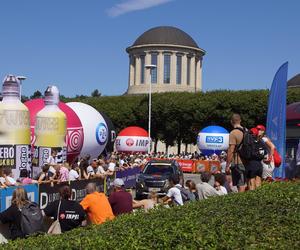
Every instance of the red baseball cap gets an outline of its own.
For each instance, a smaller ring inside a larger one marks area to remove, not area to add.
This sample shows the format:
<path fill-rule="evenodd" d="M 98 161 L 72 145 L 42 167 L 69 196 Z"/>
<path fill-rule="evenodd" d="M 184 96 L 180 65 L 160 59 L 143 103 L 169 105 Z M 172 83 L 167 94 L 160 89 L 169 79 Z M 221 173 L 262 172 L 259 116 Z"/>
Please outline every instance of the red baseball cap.
<path fill-rule="evenodd" d="M 258 129 L 256 128 L 251 128 L 250 130 L 253 135 L 257 136 L 258 134 Z"/>
<path fill-rule="evenodd" d="M 257 125 L 256 128 L 258 130 L 265 131 L 266 129 L 264 125 Z"/>

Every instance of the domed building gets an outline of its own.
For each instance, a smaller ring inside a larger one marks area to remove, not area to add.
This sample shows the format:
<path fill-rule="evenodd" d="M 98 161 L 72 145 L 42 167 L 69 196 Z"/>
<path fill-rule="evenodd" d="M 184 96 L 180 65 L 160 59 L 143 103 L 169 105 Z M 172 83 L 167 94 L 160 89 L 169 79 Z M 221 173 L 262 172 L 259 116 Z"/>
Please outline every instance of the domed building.
<path fill-rule="evenodd" d="M 202 62 L 205 51 L 199 47 L 192 37 L 183 31 L 177 28 L 168 26 L 161 26 L 150 29 L 137 38 L 135 42 L 129 47 L 126 50 L 129 55 L 129 80 L 127 94 L 141 94 L 149 92 L 149 84 L 152 83 L 152 92 L 173 92 L 177 91 L 198 92 L 202 90 Z M 149 68 L 145 68 L 145 65 L 155 65 L 151 73 Z"/>
<path fill-rule="evenodd" d="M 300 86 L 300 74 L 298 74 L 296 75 L 290 79 L 287 83 L 288 87 L 291 88 L 299 88 Z"/>

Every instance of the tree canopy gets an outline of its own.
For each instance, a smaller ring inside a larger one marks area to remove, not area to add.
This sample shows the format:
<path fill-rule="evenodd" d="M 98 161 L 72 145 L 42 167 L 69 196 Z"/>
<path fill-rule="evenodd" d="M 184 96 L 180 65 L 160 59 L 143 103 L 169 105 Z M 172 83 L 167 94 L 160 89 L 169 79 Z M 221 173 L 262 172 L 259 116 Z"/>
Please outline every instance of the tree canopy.
<path fill-rule="evenodd" d="M 244 126 L 251 127 L 257 124 L 266 124 L 268 92 L 268 90 L 235 91 L 225 90 L 217 90 L 208 92 L 192 93 L 183 92 L 179 93 L 166 93 L 152 94 L 152 108 L 151 131 L 151 136 L 153 140 L 160 140 L 164 142 L 169 146 L 178 143 L 180 152 L 180 143 L 196 143 L 196 137 L 198 132 L 203 128 L 209 125 L 218 125 L 231 130 L 230 118 L 233 113 L 237 113 L 241 114 Z M 117 132 L 126 127 L 134 125 L 148 129 L 148 95 L 125 95 L 121 96 L 82 97 L 78 96 L 75 98 L 65 98 L 64 101 L 75 101 L 87 103 L 98 110 L 107 114 L 115 125 Z M 288 104 L 299 100 L 300 89 L 288 89 Z"/>

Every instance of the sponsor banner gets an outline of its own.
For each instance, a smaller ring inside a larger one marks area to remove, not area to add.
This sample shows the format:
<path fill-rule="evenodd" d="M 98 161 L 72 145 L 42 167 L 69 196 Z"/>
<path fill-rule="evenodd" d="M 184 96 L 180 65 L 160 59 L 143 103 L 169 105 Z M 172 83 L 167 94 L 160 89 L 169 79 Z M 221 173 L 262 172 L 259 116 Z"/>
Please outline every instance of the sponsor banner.
<path fill-rule="evenodd" d="M 117 151 L 122 152 L 147 152 L 148 149 L 149 139 L 148 137 L 134 136 L 118 136 L 115 142 L 116 147 Z"/>
<path fill-rule="evenodd" d="M 51 150 L 53 149 L 57 150 L 57 153 L 56 160 L 58 164 L 66 161 L 67 151 L 66 147 L 53 147 L 55 148 L 47 147 L 35 147 L 34 151 L 34 155 L 33 164 L 35 166 L 41 167 L 45 165 L 46 164 L 48 159 L 51 155 Z"/>
<path fill-rule="evenodd" d="M 29 168 L 30 164 L 30 146 L 28 145 L 0 145 L 0 167 L 9 167 L 16 170 L 16 166 L 19 166 L 19 169 L 25 169 Z"/>
<path fill-rule="evenodd" d="M 39 200 L 40 208 L 44 210 L 47 206 L 60 198 L 59 191 L 59 190 L 62 186 L 69 185 L 72 191 L 72 200 L 79 202 L 86 196 L 86 191 L 85 189 L 88 183 L 92 183 L 90 182 L 96 183 L 97 189 L 97 191 L 104 192 L 104 180 L 99 178 L 94 179 L 75 181 L 74 181 L 59 183 L 55 183 L 54 185 L 50 183 L 44 183 L 39 185 Z"/>
<path fill-rule="evenodd" d="M 201 133 L 201 131 L 198 135 L 197 140 L 198 147 L 201 149 L 212 150 L 226 150 L 228 149 L 229 141 L 229 134 L 219 133 Z"/>
<path fill-rule="evenodd" d="M 275 168 L 274 173 L 274 178 L 285 178 L 285 167 L 286 135 L 286 105 L 287 85 L 288 61 L 280 67 L 274 77 L 269 96 L 268 104 L 267 123 L 267 136 L 271 139 L 280 155 L 282 160 L 281 166 L 279 168 Z"/>
<path fill-rule="evenodd" d="M 127 169 L 123 171 L 117 171 L 116 174 L 116 178 L 120 178 L 123 179 L 125 186 L 125 188 L 132 188 L 136 186 L 136 179 L 137 175 L 141 172 L 141 169 L 138 167 L 134 167 L 136 168 L 128 169 Z"/>
<path fill-rule="evenodd" d="M 194 161 L 192 160 L 177 160 L 176 158 L 176 160 L 181 168 L 183 172 L 194 172 Z"/>
<path fill-rule="evenodd" d="M 18 187 L 9 187 L 7 188 L 0 189 L 0 212 L 2 212 L 8 208 L 11 204 L 11 202 L 14 190 Z M 26 185 L 22 186 L 27 192 L 29 200 L 30 200 L 33 202 L 38 203 L 38 197 L 39 199 L 38 192 L 38 184 L 34 184 L 30 185 Z"/>

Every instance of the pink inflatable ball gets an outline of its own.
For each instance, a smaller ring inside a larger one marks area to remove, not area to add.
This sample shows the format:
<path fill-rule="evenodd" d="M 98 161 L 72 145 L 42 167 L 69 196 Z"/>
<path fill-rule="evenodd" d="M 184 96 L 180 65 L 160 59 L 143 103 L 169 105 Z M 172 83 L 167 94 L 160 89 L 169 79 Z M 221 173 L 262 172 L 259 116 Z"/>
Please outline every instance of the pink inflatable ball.
<path fill-rule="evenodd" d="M 148 133 L 145 129 L 135 126 L 131 126 L 124 129 L 119 133 L 117 138 L 115 142 L 117 152 L 143 152 L 143 153 L 148 151 L 149 141 Z"/>
<path fill-rule="evenodd" d="M 67 162 L 72 163 L 79 155 L 83 145 L 83 141 L 84 137 L 82 125 L 80 120 L 75 112 L 68 106 L 64 102 L 60 102 L 58 106 L 66 115 L 67 119 L 67 133 L 66 137 L 67 151 Z M 35 118 L 37 113 L 44 108 L 45 104 L 43 99 L 33 99 L 25 102 L 25 104 L 29 110 L 30 114 L 31 136 L 31 144 L 33 148 L 35 141 L 34 131 L 35 123 Z"/>

